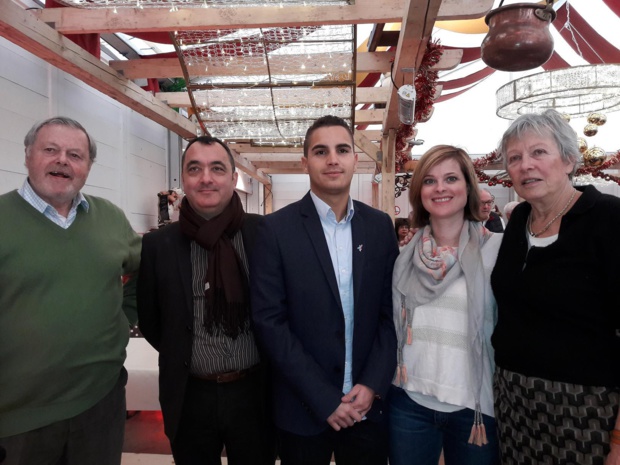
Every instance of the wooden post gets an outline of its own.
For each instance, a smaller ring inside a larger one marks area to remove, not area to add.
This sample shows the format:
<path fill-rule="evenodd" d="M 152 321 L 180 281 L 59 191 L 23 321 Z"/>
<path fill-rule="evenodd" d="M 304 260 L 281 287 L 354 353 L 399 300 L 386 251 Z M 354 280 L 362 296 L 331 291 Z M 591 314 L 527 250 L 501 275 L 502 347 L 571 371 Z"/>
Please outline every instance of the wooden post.
<path fill-rule="evenodd" d="M 390 129 L 387 134 L 383 134 L 382 143 L 383 160 L 382 167 L 381 197 L 382 199 L 382 210 L 386 212 L 393 220 L 395 216 L 395 143 L 396 129 Z"/>
<path fill-rule="evenodd" d="M 264 189 L 264 216 L 273 212 L 273 203 L 272 184 L 265 184 L 263 185 Z"/>

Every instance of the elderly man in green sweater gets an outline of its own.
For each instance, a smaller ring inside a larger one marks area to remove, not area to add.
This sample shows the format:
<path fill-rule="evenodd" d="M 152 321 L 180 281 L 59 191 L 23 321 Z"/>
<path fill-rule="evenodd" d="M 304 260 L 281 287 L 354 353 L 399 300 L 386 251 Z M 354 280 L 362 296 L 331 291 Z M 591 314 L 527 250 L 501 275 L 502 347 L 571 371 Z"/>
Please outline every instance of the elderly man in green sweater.
<path fill-rule="evenodd" d="M 20 189 L 0 196 L 0 207 L 4 220 L 0 224 L 0 388 L 0 445 L 6 452 L 5 465 L 107 465 L 120 464 L 124 431 L 126 372 L 123 367 L 129 330 L 128 315 L 135 314 L 135 279 L 122 286 L 121 276 L 134 274 L 139 267 L 140 238 L 132 229 L 123 212 L 108 201 L 81 193 L 96 155 L 96 144 L 79 122 L 63 117 L 55 117 L 34 125 L 25 138 L 25 161 L 29 176 Z"/>

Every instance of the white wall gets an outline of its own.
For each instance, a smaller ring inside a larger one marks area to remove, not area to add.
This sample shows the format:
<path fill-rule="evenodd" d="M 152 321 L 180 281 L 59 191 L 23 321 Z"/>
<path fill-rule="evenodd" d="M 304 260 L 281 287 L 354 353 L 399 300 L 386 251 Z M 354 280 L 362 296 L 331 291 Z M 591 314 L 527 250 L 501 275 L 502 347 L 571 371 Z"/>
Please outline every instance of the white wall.
<path fill-rule="evenodd" d="M 277 211 L 289 204 L 301 199 L 310 189 L 309 178 L 307 174 L 292 174 L 284 175 L 271 175 L 272 179 L 273 211 Z M 351 198 L 372 206 L 372 175 L 368 174 L 354 174 L 351 186 Z"/>
<path fill-rule="evenodd" d="M 35 122 L 56 115 L 68 116 L 80 122 L 97 142 L 98 153 L 83 192 L 108 199 L 123 209 L 135 230 L 143 233 L 157 224 L 157 192 L 167 188 L 167 130 L 155 123 L 5 40 L 0 38 L 0 166 L 0 193 L 19 188 L 26 176 L 23 141 L 25 134 Z"/>
<path fill-rule="evenodd" d="M 97 142 L 98 153 L 83 192 L 108 199 L 124 210 L 136 232 L 145 232 L 157 225 L 158 192 L 179 186 L 178 167 L 174 173 L 169 173 L 170 160 L 179 160 L 178 144 L 170 143 L 168 130 L 0 37 L 0 194 L 19 188 L 27 175 L 24 160 L 23 138 L 35 122 L 57 115 L 68 116 L 80 122 Z M 256 181 L 243 177 L 239 193 L 248 211 L 259 212 L 259 195 Z"/>

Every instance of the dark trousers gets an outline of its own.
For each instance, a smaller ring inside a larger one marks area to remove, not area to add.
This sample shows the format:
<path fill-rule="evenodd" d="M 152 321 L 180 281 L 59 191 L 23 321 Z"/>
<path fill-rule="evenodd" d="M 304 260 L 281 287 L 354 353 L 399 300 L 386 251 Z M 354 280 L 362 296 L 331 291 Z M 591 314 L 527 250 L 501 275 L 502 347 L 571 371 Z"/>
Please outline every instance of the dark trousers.
<path fill-rule="evenodd" d="M 171 445 L 174 459 L 177 465 L 220 465 L 224 445 L 229 465 L 273 465 L 275 461 L 275 446 L 274 431 L 268 413 L 267 395 L 262 371 L 257 371 L 240 380 L 227 383 L 212 382 L 189 377 L 178 431 Z"/>
<path fill-rule="evenodd" d="M 329 465 L 333 453 L 337 465 L 386 465 L 388 452 L 387 429 L 385 424 L 366 420 L 337 432 L 330 427 L 319 435 L 311 436 L 300 436 L 278 429 L 279 450 L 282 465 Z"/>
<path fill-rule="evenodd" d="M 126 412 L 125 395 L 125 387 L 127 380 L 127 372 L 123 367 L 116 385 L 104 398 L 92 407 L 76 416 L 35 430 L 0 439 L 0 445 L 6 449 L 6 459 L 1 465 L 120 465 L 123 445 Z"/>

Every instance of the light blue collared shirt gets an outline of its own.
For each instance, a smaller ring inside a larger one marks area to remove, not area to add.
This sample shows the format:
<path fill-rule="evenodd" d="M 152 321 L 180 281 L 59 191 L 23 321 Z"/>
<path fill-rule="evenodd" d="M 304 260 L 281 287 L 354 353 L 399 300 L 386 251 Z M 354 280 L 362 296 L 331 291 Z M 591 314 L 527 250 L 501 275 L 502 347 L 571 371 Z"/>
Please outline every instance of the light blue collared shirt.
<path fill-rule="evenodd" d="M 67 217 L 66 218 L 59 214 L 57 210 L 38 196 L 32 188 L 27 178 L 21 187 L 18 191 L 19 195 L 38 211 L 54 223 L 64 229 L 68 229 L 75 220 L 77 213 L 77 208 L 80 204 L 87 213 L 89 209 L 89 204 L 80 191 L 73 200 L 72 206 Z"/>
<path fill-rule="evenodd" d="M 312 192 L 309 192 L 317 210 L 325 236 L 334 270 L 337 281 L 340 298 L 342 305 L 345 324 L 345 360 L 343 393 L 348 393 L 352 388 L 352 344 L 353 338 L 354 316 L 353 276 L 352 263 L 352 235 L 351 220 L 354 214 L 353 201 L 349 196 L 347 214 L 339 223 L 332 209 Z"/>

